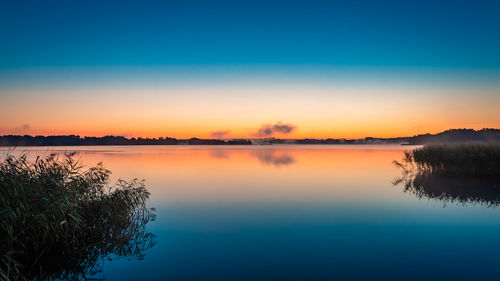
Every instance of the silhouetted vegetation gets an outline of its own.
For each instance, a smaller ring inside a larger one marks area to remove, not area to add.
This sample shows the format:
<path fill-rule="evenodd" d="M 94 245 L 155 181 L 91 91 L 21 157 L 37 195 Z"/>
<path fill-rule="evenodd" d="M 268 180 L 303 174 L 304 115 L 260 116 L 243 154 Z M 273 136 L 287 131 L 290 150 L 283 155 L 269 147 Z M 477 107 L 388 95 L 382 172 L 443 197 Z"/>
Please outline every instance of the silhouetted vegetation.
<path fill-rule="evenodd" d="M 500 176 L 500 143 L 471 143 L 469 144 L 439 144 L 426 145 L 420 148 L 417 148 L 411 151 L 405 151 L 405 156 L 402 162 L 394 162 L 400 167 L 407 170 L 416 169 L 419 171 L 435 174 L 484 177 L 487 176 Z"/>
<path fill-rule="evenodd" d="M 466 129 L 454 129 L 435 134 L 427 134 L 410 137 L 379 138 L 373 137 L 368 137 L 357 139 L 335 139 L 331 138 L 323 139 L 315 139 L 311 138 L 299 139 L 282 139 L 271 137 L 256 139 L 235 139 L 231 140 L 215 139 L 201 139 L 197 138 L 185 139 L 177 139 L 168 137 L 152 138 L 128 138 L 121 136 L 87 137 L 81 137 L 76 135 L 56 136 L 50 136 L 10 135 L 0 136 L 0 146 L 82 146 L 105 145 L 240 145 L 263 144 L 271 145 L 274 144 L 327 144 L 331 145 L 336 144 L 420 144 L 443 143 L 484 142 L 500 142 L 500 129 L 484 129 L 480 130 Z"/>
<path fill-rule="evenodd" d="M 243 140 L 245 139 L 235 140 L 201 139 L 195 138 L 185 140 L 180 140 L 173 138 L 165 138 L 161 137 L 157 139 L 155 138 L 127 138 L 120 136 L 88 137 L 82 137 L 74 135 L 62 136 L 32 136 L 26 135 L 22 136 L 18 135 L 7 135 L 5 136 L 0 136 L 0 146 L 84 146 L 107 145 L 176 145 L 180 144 L 199 145 L 249 145 L 253 143 L 249 140 Z"/>
<path fill-rule="evenodd" d="M 402 162 L 394 161 L 396 165 L 402 169 L 402 176 L 394 181 L 394 184 L 404 183 L 405 191 L 410 192 L 420 198 L 438 199 L 445 202 L 478 203 L 490 206 L 496 206 L 500 204 L 500 143 L 473 143 L 469 144 L 436 144 L 428 145 L 409 151 L 405 151 Z"/>
<path fill-rule="evenodd" d="M 74 135 L 60 136 L 32 136 L 26 135 L 22 136 L 18 135 L 8 135 L 4 136 L 0 136 L 0 146 L 81 146 L 104 145 L 174 145 L 178 144 L 178 140 L 174 138 L 157 138 L 159 139 L 151 138 L 127 138 L 120 136 L 89 137 L 82 137 Z"/>
<path fill-rule="evenodd" d="M 295 143 L 298 144 L 340 144 L 342 140 L 338 139 L 313 139 L 307 138 L 305 139 L 299 139 L 295 140 Z"/>
<path fill-rule="evenodd" d="M 436 134 L 430 134 L 418 135 L 410 138 L 409 141 L 410 144 L 421 144 L 444 143 L 456 143 L 479 142 L 500 142 L 500 129 L 489 129 L 485 128 L 480 130 L 466 129 L 453 129 L 449 130 Z"/>
<path fill-rule="evenodd" d="M 408 137 L 386 138 L 382 138 L 366 137 L 362 139 L 334 139 L 330 138 L 324 139 L 312 139 L 308 138 L 304 139 L 299 139 L 295 140 L 295 144 L 403 144 L 408 143 Z"/>
<path fill-rule="evenodd" d="M 101 259 L 128 256 L 143 257 L 143 251 L 154 245 L 154 236 L 146 231 L 145 226 L 154 216 L 145 205 L 149 195 L 142 181 L 134 180 L 130 182 L 119 180 L 116 186 L 107 187 L 110 172 L 100 165 L 85 170 L 71 155 L 65 155 L 61 160 L 54 154 L 47 157 L 29 161 L 25 155 L 18 158 L 7 157 L 0 165 L 0 275 L 2 280 L 41 280 L 54 279 L 77 280 L 97 273 Z"/>
<path fill-rule="evenodd" d="M 239 139 L 241 140 L 226 140 L 225 143 L 227 145 L 252 145 L 252 142 L 249 140 Z"/>
<path fill-rule="evenodd" d="M 247 140 L 229 140 L 209 139 L 204 139 L 192 138 L 188 140 L 187 139 L 187 144 L 192 145 L 251 145 L 252 143 L 251 141 Z"/>

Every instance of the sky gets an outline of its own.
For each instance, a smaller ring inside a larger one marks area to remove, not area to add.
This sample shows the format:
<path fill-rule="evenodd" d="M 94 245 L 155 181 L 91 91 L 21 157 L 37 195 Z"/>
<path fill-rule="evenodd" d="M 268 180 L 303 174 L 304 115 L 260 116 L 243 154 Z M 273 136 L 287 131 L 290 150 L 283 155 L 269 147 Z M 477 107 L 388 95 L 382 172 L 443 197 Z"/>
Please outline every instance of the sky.
<path fill-rule="evenodd" d="M 394 137 L 437 132 L 452 128 L 500 127 L 500 1 L 207 1 L 51 1 L 17 1 L 0 1 L 0 134 L 30 134 L 35 135 L 76 134 L 84 136 L 121 135 L 128 137 L 225 138 L 253 137 L 320 138 Z"/>

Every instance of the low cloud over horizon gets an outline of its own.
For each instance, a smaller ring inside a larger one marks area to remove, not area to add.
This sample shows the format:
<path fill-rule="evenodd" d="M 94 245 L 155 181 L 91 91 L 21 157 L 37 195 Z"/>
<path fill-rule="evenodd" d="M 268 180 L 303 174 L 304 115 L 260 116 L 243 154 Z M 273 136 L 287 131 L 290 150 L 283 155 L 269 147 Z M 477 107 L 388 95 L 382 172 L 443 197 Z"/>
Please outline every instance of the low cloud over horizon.
<path fill-rule="evenodd" d="M 261 126 L 261 128 L 252 136 L 259 137 L 270 137 L 274 135 L 275 134 L 289 134 L 296 130 L 297 126 L 287 123 L 277 122 L 274 124 L 266 124 Z"/>
<path fill-rule="evenodd" d="M 218 139 L 224 138 L 227 134 L 229 134 L 230 131 L 228 130 L 221 130 L 217 131 L 211 132 L 211 137 Z"/>

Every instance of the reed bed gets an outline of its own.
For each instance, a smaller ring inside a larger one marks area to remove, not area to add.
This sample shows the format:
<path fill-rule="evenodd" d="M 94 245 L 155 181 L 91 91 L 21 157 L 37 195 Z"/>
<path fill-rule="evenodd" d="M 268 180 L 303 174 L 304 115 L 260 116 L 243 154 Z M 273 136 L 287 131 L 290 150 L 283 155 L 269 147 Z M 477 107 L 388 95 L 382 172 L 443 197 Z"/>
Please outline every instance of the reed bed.
<path fill-rule="evenodd" d="M 425 171 L 434 174 L 459 176 L 486 177 L 495 177 L 500 176 L 500 143 L 468 143 L 466 144 L 436 144 L 426 145 L 420 148 L 405 152 L 405 156 L 402 162 L 395 161 L 395 164 L 407 170 L 416 169 L 419 171 Z"/>
<path fill-rule="evenodd" d="M 16 158 L 10 156 L 0 163 L 0 242 L 0 280 L 50 280 L 54 279 L 79 280 L 89 274 L 94 275 L 98 270 L 98 264 L 102 259 L 129 256 L 143 257 L 143 251 L 154 245 L 154 235 L 146 231 L 145 226 L 154 216 L 152 210 L 145 208 L 149 194 L 142 181 L 135 180 L 128 182 L 121 180 L 111 188 L 108 184 L 110 172 L 101 165 L 85 169 L 74 158 L 73 153 L 61 157 L 53 155 L 29 161 L 25 155 Z"/>
<path fill-rule="evenodd" d="M 466 144 L 431 144 L 409 151 L 405 151 L 403 161 L 393 161 L 398 167 L 402 168 L 402 175 L 392 183 L 396 185 L 403 183 L 405 191 L 413 194 L 419 198 L 435 199 L 447 203 L 457 202 L 464 204 L 479 204 L 494 207 L 500 205 L 500 143 L 468 143 Z"/>

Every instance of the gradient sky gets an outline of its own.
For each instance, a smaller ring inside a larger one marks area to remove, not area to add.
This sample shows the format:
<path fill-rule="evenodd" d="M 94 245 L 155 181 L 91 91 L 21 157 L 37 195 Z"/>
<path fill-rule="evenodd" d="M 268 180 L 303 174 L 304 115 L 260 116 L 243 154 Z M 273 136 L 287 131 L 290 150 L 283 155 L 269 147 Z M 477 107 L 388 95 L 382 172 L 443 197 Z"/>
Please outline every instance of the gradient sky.
<path fill-rule="evenodd" d="M 500 127 L 500 1 L 76 1 L 47 1 L 1 1 L 0 9 L 0 134 L 44 134 L 117 135 L 151 137 L 211 137 L 214 132 L 224 133 L 223 137 L 252 137 L 263 126 L 279 122 L 296 127 L 290 134 L 276 133 L 276 137 L 379 137 L 402 136 L 460 128 Z"/>

